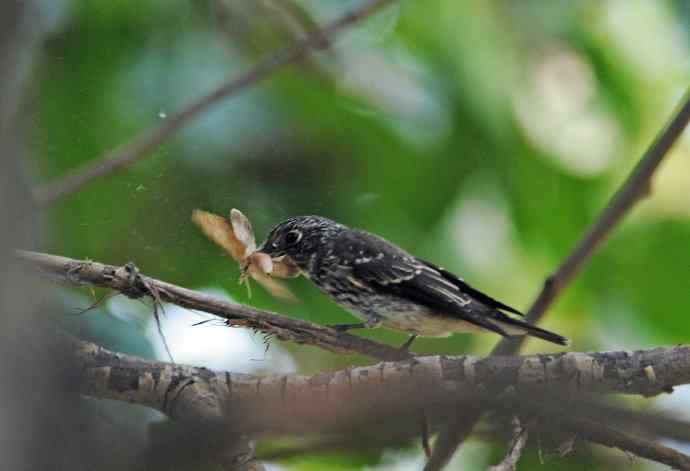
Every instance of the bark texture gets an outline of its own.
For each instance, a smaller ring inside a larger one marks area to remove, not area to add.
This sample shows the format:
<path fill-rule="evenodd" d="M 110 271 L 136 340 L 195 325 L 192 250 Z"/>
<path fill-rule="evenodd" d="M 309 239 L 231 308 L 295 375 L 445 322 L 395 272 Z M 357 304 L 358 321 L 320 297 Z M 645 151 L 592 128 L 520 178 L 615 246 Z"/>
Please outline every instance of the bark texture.
<path fill-rule="evenodd" d="M 626 394 L 651 395 L 668 391 L 674 386 L 690 383 L 690 347 L 657 348 L 632 352 L 572 353 L 515 357 L 491 357 L 485 358 L 432 356 L 346 369 L 312 375 L 287 375 L 257 376 L 210 370 L 206 368 L 147 361 L 107 350 L 88 342 L 73 341 L 78 360 L 83 365 L 84 377 L 81 388 L 83 393 L 97 397 L 121 400 L 144 405 L 162 411 L 174 419 L 189 422 L 231 422 L 244 432 L 304 432 L 355 427 L 372 419 L 409 414 L 421 410 L 446 407 L 480 399 L 556 397 L 563 401 L 599 394 Z"/>
<path fill-rule="evenodd" d="M 19 251 L 18 255 L 23 259 L 31 262 L 40 269 L 61 281 L 77 284 L 88 284 L 116 290 L 130 297 L 150 296 L 157 301 L 166 301 L 186 308 L 198 310 L 213 314 L 226 320 L 229 325 L 249 327 L 285 341 L 316 346 L 331 352 L 342 354 L 362 354 L 381 360 L 395 360 L 411 356 L 408 352 L 383 344 L 345 333 L 339 332 L 331 328 L 257 309 L 224 300 L 140 274 L 132 263 L 120 267 L 91 261 L 85 261 L 35 252 Z"/>

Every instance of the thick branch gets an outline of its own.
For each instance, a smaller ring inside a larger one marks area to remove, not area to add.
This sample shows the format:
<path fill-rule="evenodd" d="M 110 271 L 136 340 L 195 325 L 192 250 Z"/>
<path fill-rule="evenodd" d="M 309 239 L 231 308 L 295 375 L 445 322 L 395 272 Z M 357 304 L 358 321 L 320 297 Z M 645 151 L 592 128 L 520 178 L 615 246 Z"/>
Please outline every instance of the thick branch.
<path fill-rule="evenodd" d="M 429 356 L 305 376 L 291 375 L 257 376 L 210 370 L 204 368 L 149 361 L 110 351 L 87 342 L 75 341 L 75 350 L 85 372 L 83 392 L 97 397 L 124 400 L 155 408 L 179 420 L 245 415 L 242 419 L 250 429 L 265 430 L 312 431 L 355 423 L 368 417 L 406 413 L 456 401 L 460 398 L 492 397 L 557 397 L 562 401 L 598 394 L 657 394 L 675 386 L 690 383 L 690 346 L 659 348 L 629 352 L 571 353 L 517 357 L 459 357 Z"/>
<path fill-rule="evenodd" d="M 498 397 L 497 409 L 523 401 L 530 413 L 538 413 L 543 399 L 545 404 L 554 404 L 548 398 L 557 398 L 561 407 L 548 406 L 542 413 L 590 441 L 619 448 L 684 470 L 690 457 L 642 438 L 634 437 L 562 410 L 562 403 L 595 393 L 603 394 L 622 393 L 647 395 L 665 390 L 670 386 L 690 383 L 690 347 L 661 348 L 631 352 L 575 353 L 518 357 L 425 357 L 313 375 L 273 375 L 261 377 L 146 360 L 109 351 L 88 342 L 71 340 L 83 372 L 82 393 L 96 397 L 122 400 L 158 409 L 176 420 L 191 423 L 231 424 L 235 433 L 306 433 L 351 430 L 364 424 L 372 430 L 391 419 L 402 421 L 408 426 L 418 420 L 416 412 L 423 409 L 447 413 L 448 404 L 457 404 L 458 396 L 466 398 L 465 407 L 471 409 L 479 397 Z"/>
<path fill-rule="evenodd" d="M 638 201 L 650 193 L 651 180 L 658 167 L 670 149 L 680 136 L 690 120 L 690 90 L 688 90 L 679 108 L 642 157 L 632 172 L 616 193 L 588 232 L 559 267 L 545 282 L 542 290 L 527 313 L 527 321 L 536 324 L 541 320 L 547 310 L 591 258 L 600 245 L 604 242 L 623 218 Z M 455 425 L 439 436 L 438 443 L 424 471 L 436 471 L 442 468 L 469 434 L 474 425 L 481 416 L 481 412 L 477 411 L 473 415 L 469 414 L 458 419 Z M 493 355 L 516 355 L 527 337 L 522 338 L 502 339 L 492 351 Z"/>
<path fill-rule="evenodd" d="M 380 360 L 397 360 L 411 355 L 396 348 L 349 334 L 339 332 L 331 328 L 257 309 L 224 300 L 139 274 L 135 267 L 130 264 L 120 267 L 89 261 L 82 261 L 53 255 L 24 251 L 18 251 L 19 256 L 23 259 L 31 262 L 45 272 L 55 275 L 61 280 L 78 284 L 88 284 L 113 289 L 131 297 L 149 296 L 187 308 L 207 312 L 227 320 L 229 325 L 248 327 L 276 337 L 282 340 L 316 346 L 335 353 L 352 354 L 356 353 L 370 356 Z"/>
<path fill-rule="evenodd" d="M 373 14 L 393 0 L 371 0 L 353 9 L 334 21 L 326 25 L 320 30 L 311 32 L 304 40 L 282 50 L 251 68 L 243 74 L 229 81 L 184 109 L 172 115 L 160 126 L 143 132 L 128 143 L 107 153 L 95 161 L 87 163 L 62 179 L 44 186 L 35 192 L 35 198 L 41 204 L 49 204 L 68 194 L 75 192 L 92 180 L 133 164 L 157 148 L 176 132 L 202 113 L 223 100 L 267 78 L 284 66 L 297 62 L 311 49 L 322 47 L 324 43 L 324 38 L 329 39 L 348 27 Z"/>

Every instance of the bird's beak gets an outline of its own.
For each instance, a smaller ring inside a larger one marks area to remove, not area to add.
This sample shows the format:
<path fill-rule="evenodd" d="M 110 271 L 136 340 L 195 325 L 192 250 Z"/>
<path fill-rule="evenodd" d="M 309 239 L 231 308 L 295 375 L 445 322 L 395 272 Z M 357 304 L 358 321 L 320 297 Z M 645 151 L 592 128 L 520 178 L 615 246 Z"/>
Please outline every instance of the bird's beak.
<path fill-rule="evenodd" d="M 272 276 L 282 278 L 293 278 L 298 276 L 302 272 L 298 266 L 290 257 L 285 254 L 276 257 L 259 250 L 253 254 L 255 255 L 260 254 L 257 258 L 264 261 L 261 262 L 261 267 L 264 272 Z"/>

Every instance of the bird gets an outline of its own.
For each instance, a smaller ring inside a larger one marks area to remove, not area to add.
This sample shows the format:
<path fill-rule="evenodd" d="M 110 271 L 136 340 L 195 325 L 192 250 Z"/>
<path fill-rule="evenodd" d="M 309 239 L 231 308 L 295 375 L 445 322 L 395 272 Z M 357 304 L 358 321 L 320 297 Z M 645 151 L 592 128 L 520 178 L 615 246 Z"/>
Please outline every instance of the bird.
<path fill-rule="evenodd" d="M 472 287 L 461 278 L 441 267 L 417 257 L 378 235 L 349 227 L 321 216 L 308 215 L 289 218 L 274 227 L 257 251 L 270 256 L 273 261 L 298 267 L 297 275 L 305 275 L 319 290 L 364 322 L 332 325 L 336 330 L 344 332 L 353 329 L 383 327 L 408 333 L 410 338 L 399 348 L 407 351 L 416 337 L 445 337 L 455 333 L 490 331 L 507 338 L 527 335 L 560 345 L 567 345 L 569 339 L 514 317 L 523 315 L 520 311 L 503 303 Z"/>

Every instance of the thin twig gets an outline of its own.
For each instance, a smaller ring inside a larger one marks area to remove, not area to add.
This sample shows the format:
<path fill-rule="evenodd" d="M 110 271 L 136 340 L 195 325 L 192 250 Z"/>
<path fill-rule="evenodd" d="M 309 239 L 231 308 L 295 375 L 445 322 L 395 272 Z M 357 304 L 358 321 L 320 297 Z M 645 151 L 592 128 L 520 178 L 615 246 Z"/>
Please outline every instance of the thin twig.
<path fill-rule="evenodd" d="M 107 153 L 93 162 L 88 163 L 55 182 L 47 184 L 35 191 L 35 199 L 39 204 L 46 205 L 76 191 L 93 180 L 117 170 L 131 165 L 145 156 L 165 142 L 172 135 L 199 115 L 222 100 L 262 81 L 283 67 L 298 61 L 310 50 L 323 47 L 324 38 L 331 38 L 346 28 L 371 15 L 394 0 L 372 0 L 349 11 L 320 30 L 311 32 L 306 38 L 258 63 L 243 74 L 229 81 L 184 109 L 172 115 L 161 125 L 143 132 L 129 142 Z"/>
<path fill-rule="evenodd" d="M 512 438 L 509 447 L 508 452 L 502 462 L 496 465 L 488 467 L 488 471 L 515 471 L 519 460 L 527 443 L 528 437 L 528 430 L 521 425 L 519 418 L 516 415 L 513 419 L 513 425 L 514 429 Z"/>
<path fill-rule="evenodd" d="M 337 331 L 331 328 L 257 309 L 220 299 L 143 275 L 136 270 L 136 276 L 132 276 L 133 271 L 131 263 L 121 267 L 28 251 L 17 251 L 19 257 L 31 262 L 42 270 L 57 276 L 67 282 L 89 284 L 116 290 L 130 297 L 151 296 L 155 302 L 165 301 L 187 308 L 207 312 L 226 319 L 229 325 L 250 327 L 283 340 L 316 346 L 332 352 L 350 354 L 358 353 L 382 360 L 397 360 L 411 357 L 410 353 L 374 341 Z"/>
<path fill-rule="evenodd" d="M 690 426 L 688 422 L 674 416 L 671 411 L 665 411 L 647 407 L 641 410 L 636 410 L 610 403 L 594 402 L 583 402 L 570 409 L 576 416 L 587 416 L 601 419 L 608 423 L 613 423 L 629 432 L 639 433 L 647 437 L 660 437 L 690 443 Z"/>
<path fill-rule="evenodd" d="M 550 398 L 543 397 L 547 401 L 538 405 L 534 400 L 527 402 L 521 399 L 504 401 L 494 406 L 504 414 L 514 414 L 517 409 L 526 414 L 541 416 L 541 421 L 534 421 L 534 426 L 541 426 L 546 433 L 565 434 L 569 437 L 558 448 L 558 456 L 562 457 L 573 451 L 575 441 L 583 440 L 609 447 L 617 448 L 629 454 L 668 465 L 675 469 L 690 470 L 690 457 L 676 450 L 653 441 L 666 436 L 663 432 L 659 435 L 647 429 L 648 424 L 657 429 L 656 422 L 665 418 L 651 419 L 632 410 L 621 411 L 621 417 L 611 417 L 592 408 L 592 403 L 576 401 L 570 403 L 565 407 L 562 399 L 555 395 Z M 624 415 L 635 415 L 639 421 L 635 427 L 644 431 L 646 436 L 631 435 L 629 423 L 636 420 Z M 682 434 L 686 433 L 687 424 L 680 426 L 678 431 Z M 486 358 L 500 358 L 492 355 Z M 672 419 L 669 424 L 674 427 Z"/>
<path fill-rule="evenodd" d="M 659 165 L 666 156 L 685 128 L 690 120 L 690 88 L 686 93 L 679 108 L 642 157 L 629 176 L 612 198 L 597 220 L 571 253 L 553 274 L 546 279 L 542 290 L 527 313 L 526 320 L 534 324 L 538 323 L 552 304 L 579 272 L 622 219 L 639 200 L 650 194 L 651 180 Z M 438 443 L 444 445 L 436 447 L 431 458 L 425 467 L 425 471 L 438 471 L 444 466 L 470 432 L 480 415 L 469 415 L 457 421 L 455 426 L 439 436 Z M 503 338 L 492 351 L 492 355 L 513 355 L 517 353 L 524 342 L 525 338 L 507 339 Z"/>
<path fill-rule="evenodd" d="M 616 448 L 650 460 L 665 464 L 674 469 L 690 471 L 690 456 L 655 442 L 636 436 L 630 435 L 598 422 L 592 422 L 584 419 L 572 418 L 567 418 L 562 420 L 563 425 L 576 433 L 579 437 L 604 446 Z"/>
<path fill-rule="evenodd" d="M 430 443 L 430 426 L 428 418 L 426 414 L 423 411 L 420 419 L 421 431 L 421 435 L 422 447 L 424 452 L 427 459 L 431 457 L 432 450 Z"/>

